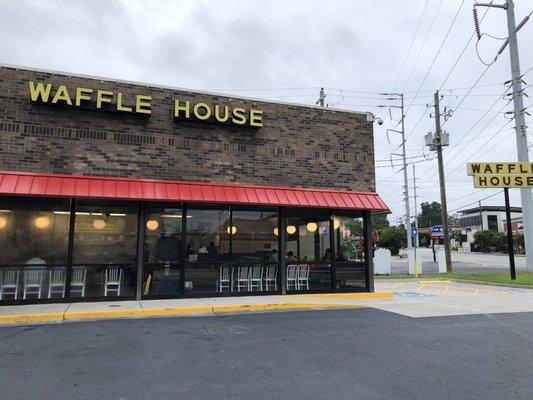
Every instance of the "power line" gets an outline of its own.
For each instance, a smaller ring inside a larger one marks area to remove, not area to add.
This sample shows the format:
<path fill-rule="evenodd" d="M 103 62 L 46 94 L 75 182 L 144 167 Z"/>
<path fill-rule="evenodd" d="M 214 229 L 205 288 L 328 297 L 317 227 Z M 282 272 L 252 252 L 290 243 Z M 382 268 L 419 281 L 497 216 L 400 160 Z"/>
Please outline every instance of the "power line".
<path fill-rule="evenodd" d="M 495 196 L 503 192 L 503 190 L 501 190 L 497 192 L 482 198 L 474 202 L 470 203 L 467 204 L 460 207 L 458 207 L 450 211 L 450 212 L 454 212 L 469 206 L 471 205 L 478 204 L 482 201 Z M 487 189 L 482 189 L 485 190 Z"/>
<path fill-rule="evenodd" d="M 474 30 L 467 42 L 461 51 L 458 57 L 452 66 L 450 70 L 446 76 L 439 89 L 439 92 L 443 87 L 453 72 L 455 68 L 459 62 L 468 46 L 475 35 L 476 31 Z M 481 19 L 482 22 L 489 10 L 488 7 Z"/>
<path fill-rule="evenodd" d="M 426 35 L 420 48 L 415 59 L 415 61 L 411 69 L 403 88 L 402 91 L 403 92 L 407 86 L 414 70 L 418 62 L 421 53 L 423 49 L 431 31 L 436 20 L 438 14 L 440 10 L 443 0 L 440 0 L 439 4 L 434 15 L 432 20 L 426 33 Z"/>
<path fill-rule="evenodd" d="M 449 35 L 462 8 L 466 0 L 462 0 L 460 5 L 441 43 L 423 79 L 422 80 L 418 89 L 420 89 L 423 85 L 435 63 Z M 406 113 L 408 113 L 411 106 L 412 102 L 407 109 Z M 415 97 L 419 94 L 417 90 Z M 439 8 L 442 3 L 441 1 Z"/>
<path fill-rule="evenodd" d="M 417 35 L 426 10 L 430 0 L 426 0 L 423 10 L 420 16 L 413 36 L 407 52 L 405 56 L 403 61 L 402 66 L 396 80 L 393 91 L 396 91 L 399 81 L 404 69 L 414 43 L 415 39 Z"/>

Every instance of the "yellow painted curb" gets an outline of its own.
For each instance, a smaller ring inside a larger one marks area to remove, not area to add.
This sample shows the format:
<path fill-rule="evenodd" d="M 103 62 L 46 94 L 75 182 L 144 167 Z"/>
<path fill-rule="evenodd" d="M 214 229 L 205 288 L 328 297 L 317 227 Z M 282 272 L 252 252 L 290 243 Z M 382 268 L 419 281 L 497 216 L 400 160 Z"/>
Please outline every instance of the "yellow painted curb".
<path fill-rule="evenodd" d="M 420 284 L 448 284 L 452 282 L 453 281 L 447 280 L 421 280 L 417 282 Z"/>
<path fill-rule="evenodd" d="M 358 308 L 362 306 L 346 303 L 325 303 L 319 302 L 315 303 L 309 302 L 286 302 L 284 303 L 272 303 L 258 304 L 236 305 L 227 305 L 213 306 L 212 308 L 213 312 L 231 312 L 254 311 L 266 311 L 285 310 L 306 309 L 310 308 L 317 309 L 319 308 L 323 309 L 334 308 Z"/>
<path fill-rule="evenodd" d="M 128 317 L 133 317 L 142 316 L 142 309 L 138 308 L 139 309 L 117 309 L 113 310 L 75 311 L 76 312 L 69 311 L 65 312 L 63 316 L 64 320 L 71 320 L 94 319 L 117 318 Z"/>
<path fill-rule="evenodd" d="M 345 303 L 301 302 L 300 302 L 287 302 L 283 303 L 247 304 L 228 305 L 169 307 L 124 309 L 110 310 L 93 310 L 58 313 L 0 315 L 0 325 L 28 324 L 29 323 L 60 323 L 64 321 L 75 321 L 108 319 L 142 317 L 169 316 L 190 315 L 201 315 L 218 313 L 288 310 L 307 309 L 359 308 L 361 305 Z"/>
<path fill-rule="evenodd" d="M 63 319 L 63 313 L 41 313 L 39 314 L 32 314 L 22 315 L 18 314 L 8 315 L 4 315 L 0 316 L 0 324 L 16 324 L 39 323 L 60 323 Z"/>
<path fill-rule="evenodd" d="M 379 292 L 371 292 L 349 293 L 331 293 L 311 294 L 289 295 L 296 297 L 321 298 L 335 298 L 358 299 L 362 300 L 367 299 L 390 299 L 394 297 L 392 291 L 381 291 Z"/>

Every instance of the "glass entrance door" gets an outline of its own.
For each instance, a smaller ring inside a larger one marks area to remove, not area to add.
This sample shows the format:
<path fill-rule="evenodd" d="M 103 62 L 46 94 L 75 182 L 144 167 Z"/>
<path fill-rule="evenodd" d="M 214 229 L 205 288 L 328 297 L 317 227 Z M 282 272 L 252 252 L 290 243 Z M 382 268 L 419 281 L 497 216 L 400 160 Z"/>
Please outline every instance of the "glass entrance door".
<path fill-rule="evenodd" d="M 143 275 L 142 296 L 146 298 L 171 297 L 178 297 L 183 294 L 182 283 L 183 268 L 182 257 L 182 206 L 176 207 L 150 205 L 146 207 L 145 218 L 144 261 Z"/>

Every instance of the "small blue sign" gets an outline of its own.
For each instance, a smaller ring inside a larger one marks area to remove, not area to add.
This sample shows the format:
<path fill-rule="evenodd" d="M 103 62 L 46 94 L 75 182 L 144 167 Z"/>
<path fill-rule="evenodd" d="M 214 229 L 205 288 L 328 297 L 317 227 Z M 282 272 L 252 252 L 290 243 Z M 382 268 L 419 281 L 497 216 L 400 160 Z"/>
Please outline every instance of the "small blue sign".
<path fill-rule="evenodd" d="M 418 234 L 418 229 L 416 227 L 412 227 L 411 230 L 411 236 L 416 237 Z"/>

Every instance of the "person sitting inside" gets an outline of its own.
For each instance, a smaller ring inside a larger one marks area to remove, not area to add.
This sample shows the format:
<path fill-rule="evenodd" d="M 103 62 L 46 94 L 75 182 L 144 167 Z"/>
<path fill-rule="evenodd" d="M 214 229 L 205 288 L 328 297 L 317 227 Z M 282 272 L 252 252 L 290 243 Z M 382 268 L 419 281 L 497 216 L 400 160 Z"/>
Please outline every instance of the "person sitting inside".
<path fill-rule="evenodd" d="M 297 261 L 297 258 L 292 251 L 288 251 L 290 252 L 287 252 L 287 261 L 288 261 L 292 262 Z"/>
<path fill-rule="evenodd" d="M 277 263 L 278 261 L 278 250 L 276 249 L 272 249 L 270 256 L 268 261 L 272 263 Z"/>
<path fill-rule="evenodd" d="M 322 261 L 331 261 L 332 257 L 332 253 L 330 248 L 327 248 L 325 251 L 324 255 L 322 259 Z"/>
<path fill-rule="evenodd" d="M 208 259 L 212 261 L 218 260 L 219 256 L 219 252 L 217 247 L 215 246 L 214 242 L 210 242 L 210 243 L 207 249 Z"/>

